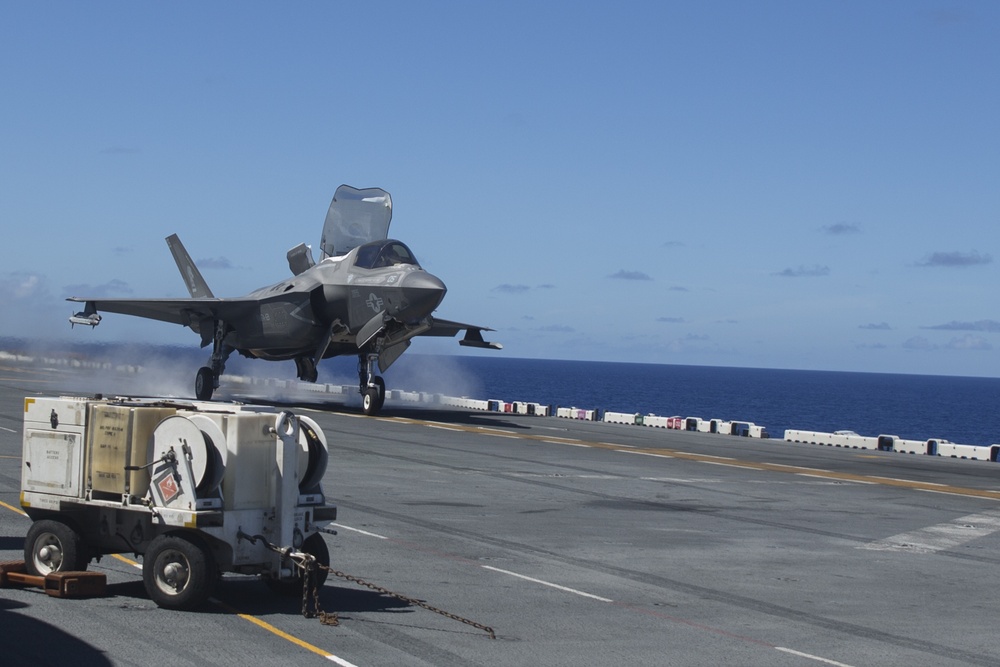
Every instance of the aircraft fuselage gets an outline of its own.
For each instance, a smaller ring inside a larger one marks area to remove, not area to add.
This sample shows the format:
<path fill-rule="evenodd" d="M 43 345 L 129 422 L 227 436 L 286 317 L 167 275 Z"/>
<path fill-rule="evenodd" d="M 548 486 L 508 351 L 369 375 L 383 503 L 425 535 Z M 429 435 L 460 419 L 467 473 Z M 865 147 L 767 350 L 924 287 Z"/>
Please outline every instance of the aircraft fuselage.
<path fill-rule="evenodd" d="M 331 340 L 322 358 L 355 353 L 359 351 L 357 336 L 364 326 L 380 315 L 389 327 L 415 325 L 428 316 L 440 303 L 447 291 L 444 283 L 415 264 L 400 264 L 377 268 L 365 268 L 354 265 L 356 250 L 344 256 L 326 259 L 296 276 L 250 293 L 256 304 L 238 318 L 229 317 L 228 323 L 233 329 L 226 341 L 242 353 L 268 360 L 290 359 L 315 350 L 329 334 Z M 277 339 L 283 343 L 279 348 L 272 345 Z"/>

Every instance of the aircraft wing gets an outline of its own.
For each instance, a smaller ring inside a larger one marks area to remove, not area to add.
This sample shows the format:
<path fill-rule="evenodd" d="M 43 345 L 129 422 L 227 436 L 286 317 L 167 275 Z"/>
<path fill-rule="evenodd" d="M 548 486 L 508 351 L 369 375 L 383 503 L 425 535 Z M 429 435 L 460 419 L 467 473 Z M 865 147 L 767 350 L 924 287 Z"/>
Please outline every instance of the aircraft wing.
<path fill-rule="evenodd" d="M 253 299 L 187 298 L 178 299 L 164 298 L 140 299 L 115 298 L 107 299 L 91 299 L 80 297 L 71 297 L 66 300 L 86 304 L 84 312 L 73 315 L 72 322 L 81 324 L 96 325 L 101 318 L 92 319 L 100 311 L 134 316 L 178 324 L 189 327 L 197 332 L 201 321 L 206 318 L 211 319 L 231 320 L 252 309 L 257 300 Z"/>
<path fill-rule="evenodd" d="M 433 336 L 454 337 L 459 331 L 466 330 L 465 338 L 459 341 L 460 345 L 493 349 L 502 349 L 502 345 L 498 343 L 485 341 L 482 334 L 483 331 L 495 331 L 488 327 L 457 322 L 443 319 L 433 318 L 430 329 L 420 335 Z"/>

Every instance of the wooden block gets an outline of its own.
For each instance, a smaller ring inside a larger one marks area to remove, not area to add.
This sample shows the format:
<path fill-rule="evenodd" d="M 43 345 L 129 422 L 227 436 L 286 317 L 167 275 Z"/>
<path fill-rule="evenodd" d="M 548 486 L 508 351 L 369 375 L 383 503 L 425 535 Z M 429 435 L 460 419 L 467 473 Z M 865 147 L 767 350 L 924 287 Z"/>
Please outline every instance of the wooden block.
<path fill-rule="evenodd" d="M 41 587 L 45 578 L 27 574 L 24 561 L 10 561 L 0 564 L 0 582 L 3 586 L 20 585 L 36 586 Z"/>
<path fill-rule="evenodd" d="M 45 593 L 51 596 L 63 598 L 101 596 L 105 595 L 106 587 L 106 575 L 102 573 L 83 571 L 64 571 L 50 573 L 45 577 L 44 584 Z"/>
<path fill-rule="evenodd" d="M 0 563 L 0 588 L 7 587 L 17 582 L 12 581 L 9 577 L 10 574 L 26 574 L 26 567 L 24 561 L 5 561 Z"/>

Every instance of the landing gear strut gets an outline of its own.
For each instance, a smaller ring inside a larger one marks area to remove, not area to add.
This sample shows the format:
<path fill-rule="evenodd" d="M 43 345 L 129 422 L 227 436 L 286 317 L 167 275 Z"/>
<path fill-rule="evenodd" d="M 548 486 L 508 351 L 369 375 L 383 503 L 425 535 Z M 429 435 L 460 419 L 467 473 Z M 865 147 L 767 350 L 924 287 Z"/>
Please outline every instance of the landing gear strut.
<path fill-rule="evenodd" d="M 226 361 L 235 348 L 225 343 L 224 339 L 227 332 L 225 323 L 220 320 L 215 320 L 212 325 L 214 329 L 213 344 L 213 351 L 209 361 L 209 365 L 201 367 L 197 373 L 195 383 L 195 393 L 198 400 L 211 400 L 214 391 L 219 385 L 219 379 L 225 368 Z"/>
<path fill-rule="evenodd" d="M 370 416 L 377 414 L 383 406 L 385 398 L 385 384 L 383 378 L 375 375 L 374 366 L 378 359 L 378 353 L 359 354 L 359 367 L 360 389 L 364 414 Z"/>

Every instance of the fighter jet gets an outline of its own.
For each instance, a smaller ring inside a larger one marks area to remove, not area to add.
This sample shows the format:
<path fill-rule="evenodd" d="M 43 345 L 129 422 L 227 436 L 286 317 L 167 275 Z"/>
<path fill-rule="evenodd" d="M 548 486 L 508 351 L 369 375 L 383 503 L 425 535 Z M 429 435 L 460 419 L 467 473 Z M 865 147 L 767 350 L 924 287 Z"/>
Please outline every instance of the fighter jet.
<path fill-rule="evenodd" d="M 403 242 L 387 238 L 393 207 L 389 193 L 379 188 L 357 189 L 343 184 L 337 189 L 326 216 L 320 244 L 321 259 L 315 263 L 310 246 L 302 243 L 287 252 L 292 278 L 236 298 L 216 298 L 175 233 L 165 239 L 192 298 L 159 298 L 147 299 L 70 297 L 69 301 L 85 303 L 84 309 L 70 317 L 70 323 L 94 327 L 101 322 L 100 311 L 136 316 L 184 325 L 201 336 L 201 347 L 213 346 L 210 360 L 196 373 L 195 394 L 199 400 L 210 400 L 231 354 L 235 351 L 248 358 L 295 361 L 299 380 L 316 382 L 319 360 L 347 354 L 358 355 L 360 390 L 365 415 L 378 414 L 385 399 L 385 382 L 374 370 L 384 373 L 408 347 L 413 336 L 453 336 L 464 330 L 460 345 L 500 350 L 501 345 L 483 340 L 483 332 L 494 329 L 432 317 L 447 291 L 443 281 L 421 268 L 415 256 Z"/>

